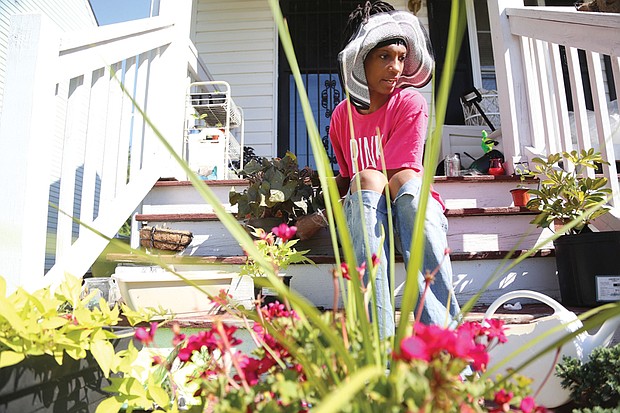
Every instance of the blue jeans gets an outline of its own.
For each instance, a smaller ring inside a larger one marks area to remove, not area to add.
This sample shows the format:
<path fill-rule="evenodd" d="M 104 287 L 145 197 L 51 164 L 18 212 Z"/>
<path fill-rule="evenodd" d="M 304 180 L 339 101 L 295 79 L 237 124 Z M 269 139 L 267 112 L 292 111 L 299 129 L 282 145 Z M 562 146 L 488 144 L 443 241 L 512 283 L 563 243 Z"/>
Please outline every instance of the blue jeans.
<path fill-rule="evenodd" d="M 361 195 L 365 222 L 371 254 L 367 254 L 360 211 L 358 193 L 347 194 L 344 201 L 344 210 L 358 265 L 367 260 L 367 255 L 371 255 L 381 250 L 379 267 L 376 274 L 375 285 L 379 331 L 382 337 L 393 336 L 395 327 L 394 314 L 390 297 L 389 273 L 388 262 L 389 253 L 387 209 L 385 195 L 371 190 L 362 190 Z M 427 206 L 424 230 L 425 235 L 423 268 L 418 277 L 419 294 L 417 298 L 415 315 L 425 288 L 423 273 L 440 268 L 426 295 L 420 321 L 424 323 L 445 326 L 446 322 L 452 325 L 460 311 L 452 285 L 452 269 L 449 256 L 444 256 L 447 246 L 447 236 L 448 224 L 441 205 L 438 201 L 431 197 Z M 406 268 L 409 263 L 413 227 L 418 208 L 421 178 L 413 178 L 402 186 L 391 205 L 395 234 L 395 247 L 402 252 Z M 385 242 L 381 245 L 382 226 L 384 228 Z M 368 270 L 364 278 L 364 284 L 368 283 Z M 414 248 L 422 247 L 414 243 Z"/>

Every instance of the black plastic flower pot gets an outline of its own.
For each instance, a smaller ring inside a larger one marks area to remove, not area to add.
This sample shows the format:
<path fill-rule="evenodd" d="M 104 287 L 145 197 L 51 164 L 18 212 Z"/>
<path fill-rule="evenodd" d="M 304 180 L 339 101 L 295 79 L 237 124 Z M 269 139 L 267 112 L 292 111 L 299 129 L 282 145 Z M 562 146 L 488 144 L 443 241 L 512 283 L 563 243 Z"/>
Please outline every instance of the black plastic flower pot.
<path fill-rule="evenodd" d="M 554 241 L 557 269 L 562 303 L 566 306 L 585 307 L 594 307 L 609 302 L 614 302 L 620 300 L 620 231 L 613 231 L 609 232 L 592 232 L 573 235 L 564 235 Z"/>

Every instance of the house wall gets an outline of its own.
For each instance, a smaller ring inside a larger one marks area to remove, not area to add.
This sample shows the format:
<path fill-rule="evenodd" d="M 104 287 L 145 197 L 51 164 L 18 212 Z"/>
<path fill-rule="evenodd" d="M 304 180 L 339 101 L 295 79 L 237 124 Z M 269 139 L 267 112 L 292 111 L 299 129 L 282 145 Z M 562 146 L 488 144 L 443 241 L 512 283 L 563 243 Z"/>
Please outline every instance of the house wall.
<path fill-rule="evenodd" d="M 91 8 L 87 0 L 2 0 L 0 3 L 0 111 L 2 108 L 2 99 L 4 91 L 4 87 L 6 71 L 6 59 L 9 39 L 8 39 L 10 27 L 10 16 L 15 14 L 40 12 L 46 15 L 63 31 L 70 31 L 83 29 L 97 26 L 96 21 Z"/>
<path fill-rule="evenodd" d="M 254 148 L 257 154 L 263 156 L 275 156 L 277 151 L 277 110 L 278 42 L 277 30 L 267 1 L 263 0 L 198 0 L 192 36 L 198 51 L 215 80 L 223 80 L 230 83 L 234 102 L 243 108 L 245 116 L 245 142 Z M 428 30 L 428 20 L 425 0 L 418 16 Z M 407 10 L 407 0 L 400 0 L 391 2 L 398 9 Z M 421 90 L 430 104 L 431 98 L 431 89 L 430 85 Z"/>
<path fill-rule="evenodd" d="M 236 104 L 243 108 L 245 119 L 245 142 L 254 148 L 257 154 L 264 156 L 274 156 L 276 147 L 276 120 L 274 115 L 276 111 L 277 63 L 277 39 L 276 30 L 268 3 L 264 0 L 199 0 L 195 19 L 193 40 L 201 57 L 215 80 L 222 80 L 230 83 L 232 96 Z"/>

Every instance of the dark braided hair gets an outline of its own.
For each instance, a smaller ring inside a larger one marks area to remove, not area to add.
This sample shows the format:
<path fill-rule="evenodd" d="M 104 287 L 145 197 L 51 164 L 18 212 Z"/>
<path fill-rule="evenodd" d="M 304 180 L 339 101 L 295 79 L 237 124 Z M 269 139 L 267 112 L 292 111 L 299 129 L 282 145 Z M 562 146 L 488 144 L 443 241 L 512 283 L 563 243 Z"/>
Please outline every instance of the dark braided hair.
<path fill-rule="evenodd" d="M 371 16 L 378 13 L 393 11 L 396 9 L 390 4 L 383 1 L 372 1 L 367 0 L 364 4 L 359 4 L 350 14 L 344 30 L 344 37 L 345 41 L 343 45 L 343 48 L 349 43 L 358 31 L 361 26 L 366 23 Z"/>

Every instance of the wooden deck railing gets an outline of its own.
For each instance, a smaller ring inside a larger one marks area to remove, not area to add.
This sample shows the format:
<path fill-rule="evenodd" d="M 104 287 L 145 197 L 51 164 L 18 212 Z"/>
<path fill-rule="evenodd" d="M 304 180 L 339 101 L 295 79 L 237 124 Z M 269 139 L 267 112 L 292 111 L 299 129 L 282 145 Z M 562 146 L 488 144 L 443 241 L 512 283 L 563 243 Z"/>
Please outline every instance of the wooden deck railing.
<path fill-rule="evenodd" d="M 41 14 L 14 16 L 12 20 L 5 93 L 0 129 L 0 167 L 4 200 L 0 205 L 0 273 L 8 280 L 10 290 L 19 285 L 33 288 L 54 282 L 66 272 L 80 277 L 86 272 L 108 242 L 73 220 L 77 219 L 112 238 L 160 177 L 182 175 L 136 109 L 128 95 L 132 96 L 178 152 L 182 154 L 185 111 L 185 92 L 190 81 L 209 79 L 208 75 L 189 39 L 191 0 L 162 1 L 159 17 L 102 27 L 86 32 L 60 35 L 53 23 Z M 121 91 L 121 81 L 128 93 Z"/>
<path fill-rule="evenodd" d="M 603 173 L 608 179 L 614 196 L 610 201 L 614 209 L 608 217 L 599 220 L 599 226 L 612 229 L 620 229 L 620 193 L 616 160 L 620 160 L 620 132 L 618 124 L 618 98 L 620 89 L 620 14 L 579 12 L 572 7 L 523 7 L 523 2 L 512 0 L 489 1 L 489 9 L 497 78 L 504 150 L 511 168 L 515 162 L 527 161 L 533 157 L 556 152 L 596 148 L 611 165 L 603 167 Z"/>

